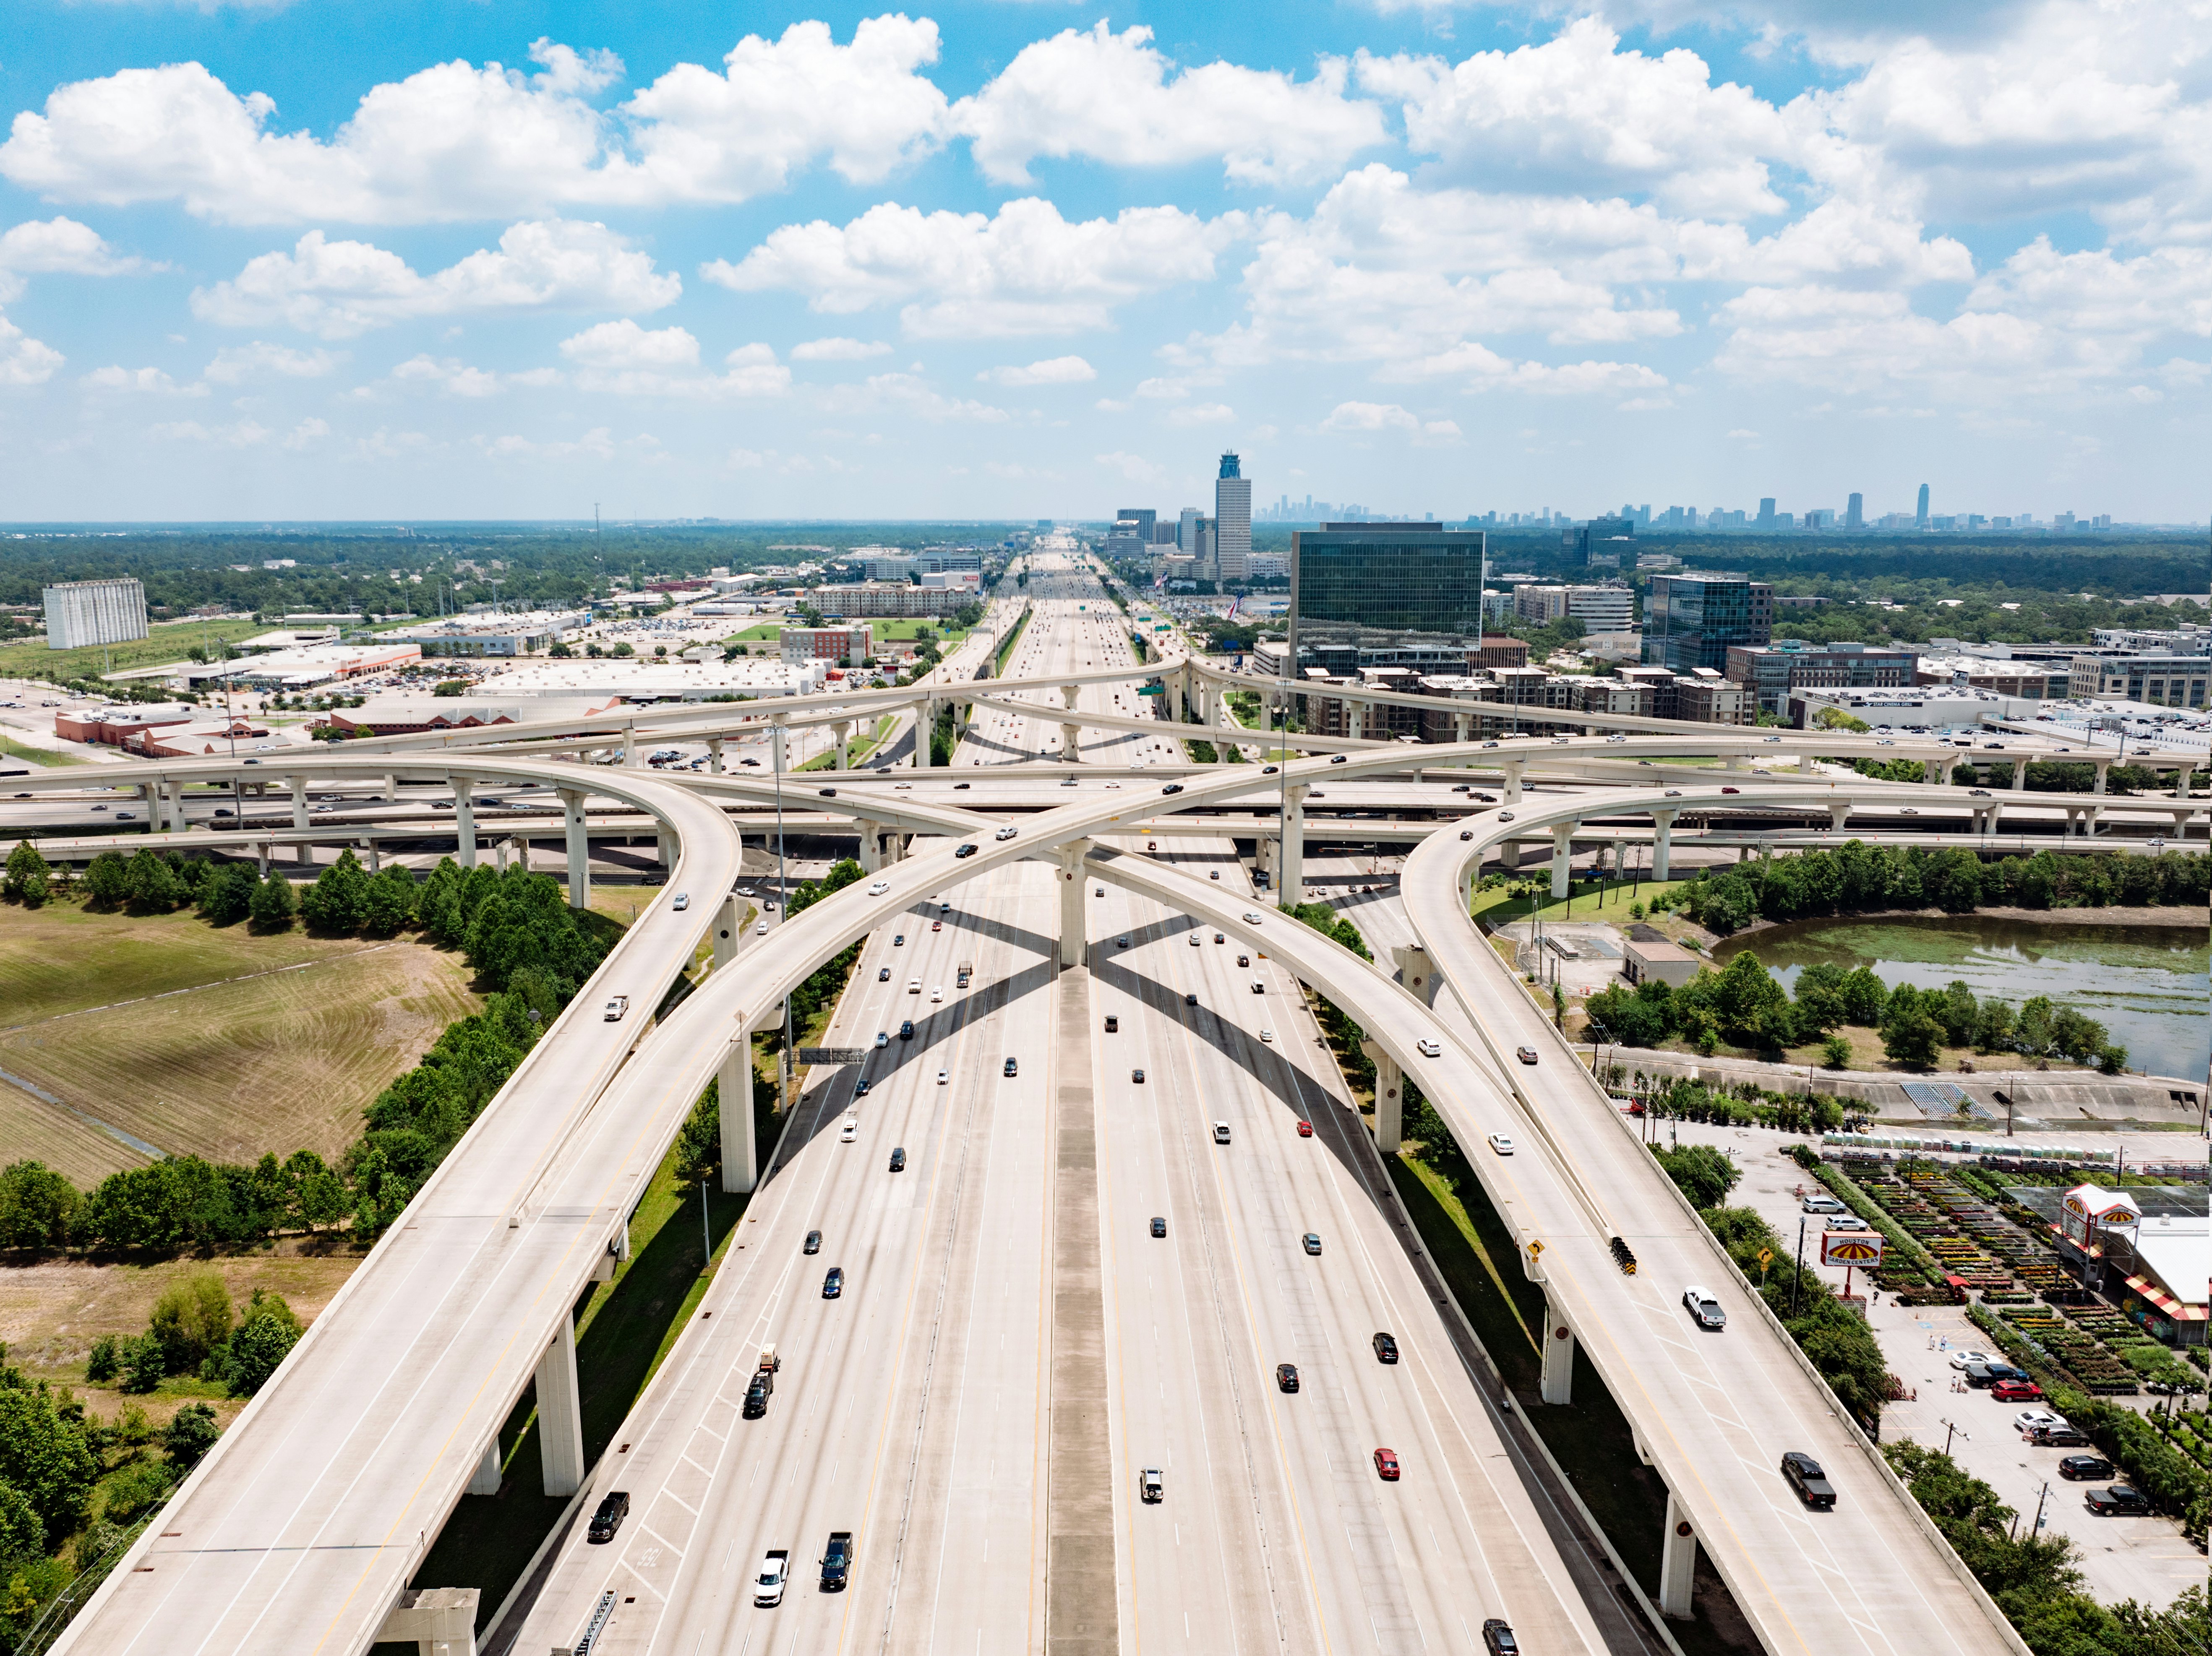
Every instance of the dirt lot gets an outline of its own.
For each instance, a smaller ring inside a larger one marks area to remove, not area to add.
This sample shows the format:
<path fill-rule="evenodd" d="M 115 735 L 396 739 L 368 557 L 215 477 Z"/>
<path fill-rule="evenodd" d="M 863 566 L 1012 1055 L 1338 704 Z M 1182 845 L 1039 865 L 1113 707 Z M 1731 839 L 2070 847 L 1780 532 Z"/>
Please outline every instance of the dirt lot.
<path fill-rule="evenodd" d="M 0 908 L 0 997 L 13 1026 L 0 1032 L 0 1139 L 9 1160 L 33 1156 L 87 1186 L 107 1173 L 150 1159 L 118 1134 L 155 1150 L 236 1161 L 309 1148 L 333 1158 L 357 1136 L 361 1110 L 392 1077 L 410 1065 L 448 1024 L 477 1006 L 459 956 L 414 942 L 252 936 L 244 925 L 217 929 L 189 914 L 149 917 L 88 913 L 70 904 L 40 911 Z"/>

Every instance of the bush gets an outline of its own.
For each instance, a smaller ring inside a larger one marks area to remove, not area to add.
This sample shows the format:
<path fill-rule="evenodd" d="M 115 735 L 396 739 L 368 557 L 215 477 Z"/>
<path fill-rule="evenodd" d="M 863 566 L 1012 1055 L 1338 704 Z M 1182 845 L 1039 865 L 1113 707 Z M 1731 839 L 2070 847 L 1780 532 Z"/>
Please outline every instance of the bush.
<path fill-rule="evenodd" d="M 66 1177 L 34 1161 L 24 1161 L 0 1168 L 0 1249 L 19 1250 L 64 1247 L 82 1198 Z"/>
<path fill-rule="evenodd" d="M 233 1311 L 226 1285 L 219 1274 L 204 1271 L 173 1284 L 158 1298 L 149 1322 L 149 1334 L 161 1344 L 168 1374 L 192 1373 L 224 1346 L 232 1335 Z"/>
<path fill-rule="evenodd" d="M 166 1497 L 173 1485 L 173 1470 L 166 1462 L 146 1460 L 131 1464 L 107 1482 L 103 1493 L 104 1516 L 111 1523 L 129 1526 Z"/>
<path fill-rule="evenodd" d="M 274 872 L 257 883 L 249 901 L 248 912 L 254 927 L 266 931 L 288 931 L 293 923 L 297 906 L 292 886 L 283 876 Z"/>
<path fill-rule="evenodd" d="M 301 1324 L 283 1297 L 256 1289 L 237 1332 L 229 1339 L 222 1374 L 232 1396 L 252 1397 L 264 1386 L 302 1335 Z"/>
<path fill-rule="evenodd" d="M 119 1389 L 125 1392 L 141 1395 L 149 1394 L 157 1390 L 168 1372 L 166 1355 L 160 1341 L 148 1334 L 126 1340 L 121 1347 Z"/>
<path fill-rule="evenodd" d="M 87 1381 L 92 1384 L 105 1384 L 116 1378 L 119 1367 L 118 1342 L 114 1335 L 104 1335 L 95 1341 L 88 1355 L 87 1367 Z"/>
<path fill-rule="evenodd" d="M 163 1446 L 171 1465 L 181 1473 L 197 1465 L 220 1436 L 221 1429 L 210 1406 L 204 1403 L 191 1403 L 179 1408 L 163 1434 Z"/>
<path fill-rule="evenodd" d="M 1692 1144 L 1672 1150 L 1655 1144 L 1652 1152 L 1668 1175 L 1694 1206 L 1700 1210 L 1719 1207 L 1740 1176 L 1735 1163 L 1719 1150 L 1711 1146 Z"/>

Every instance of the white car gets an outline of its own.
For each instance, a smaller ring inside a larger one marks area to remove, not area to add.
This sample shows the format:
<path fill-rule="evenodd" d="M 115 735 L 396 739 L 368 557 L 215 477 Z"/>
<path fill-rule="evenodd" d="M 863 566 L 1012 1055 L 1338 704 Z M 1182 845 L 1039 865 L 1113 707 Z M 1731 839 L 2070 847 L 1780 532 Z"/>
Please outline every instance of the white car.
<path fill-rule="evenodd" d="M 1274 1038 L 1272 1029 L 1264 1028 L 1259 1032 L 1261 1040 L 1264 1043 L 1273 1043 Z"/>
<path fill-rule="evenodd" d="M 867 889 L 870 895 L 879 896 L 887 894 L 890 889 L 889 883 L 884 880 L 878 880 L 871 883 Z"/>
<path fill-rule="evenodd" d="M 2062 1417 L 2047 1410 L 2032 1409 L 2021 1411 L 2013 1417 L 2012 1425 L 2024 1436 L 2032 1435 L 2035 1431 L 2057 1428 L 2065 1424 Z"/>
<path fill-rule="evenodd" d="M 876 1048 L 881 1049 L 888 1046 L 890 1039 L 887 1032 L 878 1031 L 875 1037 L 873 1044 Z"/>
<path fill-rule="evenodd" d="M 1866 1222 L 1853 1215 L 1841 1214 L 1827 1216 L 1825 1227 L 1827 1230 L 1840 1232 L 1862 1231 L 1869 1228 Z"/>
<path fill-rule="evenodd" d="M 1418 1049 L 1423 1056 L 1433 1059 L 1441 1056 L 1441 1047 L 1439 1043 L 1431 1039 L 1421 1039 L 1417 1043 Z"/>
<path fill-rule="evenodd" d="M 941 1086 L 949 1083 L 949 1071 L 941 1068 L 937 1073 L 937 1083 Z"/>
<path fill-rule="evenodd" d="M 1487 1142 L 1494 1152 L 1501 1156 L 1512 1156 L 1515 1152 L 1514 1143 L 1509 1136 L 1500 1133 L 1493 1133 L 1488 1136 Z"/>
<path fill-rule="evenodd" d="M 1725 1312 L 1711 1292 L 1697 1285 L 1685 1287 L 1681 1295 L 1682 1302 L 1700 1327 L 1717 1331 L 1724 1328 L 1726 1321 Z"/>
<path fill-rule="evenodd" d="M 907 989 L 907 992 L 910 994 L 919 994 L 921 990 L 921 980 L 917 977 L 909 979 Z"/>
<path fill-rule="evenodd" d="M 756 1583 L 754 1602 L 757 1607 L 771 1607 L 781 1604 L 788 1578 L 789 1554 L 786 1550 L 775 1550 L 764 1554 Z"/>
<path fill-rule="evenodd" d="M 857 1115 L 848 1115 L 843 1120 L 839 1135 L 840 1142 L 848 1143 L 855 1142 L 857 1136 Z"/>
<path fill-rule="evenodd" d="M 1263 917 L 1260 913 L 1254 911 L 1245 911 L 1242 916 L 1243 922 L 1249 925 L 1256 925 L 1262 924 Z"/>
<path fill-rule="evenodd" d="M 944 998 L 944 991 L 941 986 L 933 986 L 931 989 L 928 998 L 933 1003 L 941 1003 Z"/>
<path fill-rule="evenodd" d="M 1000 828 L 994 835 L 994 840 L 1000 841 L 1009 840 L 1017 836 L 1018 829 L 1012 826 Z M 1074 781 L 1071 779 L 1063 786 L 1074 786 Z"/>
<path fill-rule="evenodd" d="M 629 1002 L 629 998 L 626 996 L 614 996 L 605 1003 L 603 1013 L 604 1022 L 620 1022 L 626 1013 Z"/>
<path fill-rule="evenodd" d="M 1960 1350 L 1951 1353 L 1948 1365 L 1954 1369 L 1962 1370 L 1971 1364 L 1986 1364 L 1996 1359 L 1988 1353 L 1978 1350 Z"/>

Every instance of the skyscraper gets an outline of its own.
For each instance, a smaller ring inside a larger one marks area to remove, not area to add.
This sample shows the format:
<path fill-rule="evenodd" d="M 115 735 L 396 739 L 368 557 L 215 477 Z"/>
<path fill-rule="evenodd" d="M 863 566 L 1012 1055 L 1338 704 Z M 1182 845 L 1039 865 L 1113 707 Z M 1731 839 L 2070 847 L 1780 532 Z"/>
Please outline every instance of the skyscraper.
<path fill-rule="evenodd" d="M 1849 495 L 1844 525 L 1846 529 L 1856 530 L 1863 527 L 1863 498 L 1861 493 L 1854 492 Z"/>
<path fill-rule="evenodd" d="M 1197 555 L 1198 526 L 1204 516 L 1197 507 L 1181 508 L 1176 544 L 1182 553 L 1194 556 Z"/>
<path fill-rule="evenodd" d="M 1292 625 L 1327 622 L 1391 630 L 1480 634 L 1486 537 L 1482 532 L 1443 529 L 1433 520 L 1411 523 L 1330 522 L 1317 531 L 1294 531 L 1291 557 Z"/>
<path fill-rule="evenodd" d="M 1120 508 L 1116 518 L 1121 520 L 1133 520 L 1137 526 L 1138 539 L 1145 544 L 1150 545 L 1155 539 L 1156 510 L 1150 508 Z"/>
<path fill-rule="evenodd" d="M 1775 525 L 1776 515 L 1776 501 L 1774 497 L 1761 497 L 1759 503 L 1757 522 L 1759 527 L 1771 528 Z"/>
<path fill-rule="evenodd" d="M 1216 487 L 1214 546 L 1215 579 L 1224 585 L 1240 584 L 1245 579 L 1251 543 L 1251 482 L 1242 477 L 1237 453 L 1223 453 Z"/>
<path fill-rule="evenodd" d="M 1919 487 L 1916 518 L 1916 526 L 1923 528 L 1927 526 L 1929 515 L 1929 486 L 1924 482 Z"/>

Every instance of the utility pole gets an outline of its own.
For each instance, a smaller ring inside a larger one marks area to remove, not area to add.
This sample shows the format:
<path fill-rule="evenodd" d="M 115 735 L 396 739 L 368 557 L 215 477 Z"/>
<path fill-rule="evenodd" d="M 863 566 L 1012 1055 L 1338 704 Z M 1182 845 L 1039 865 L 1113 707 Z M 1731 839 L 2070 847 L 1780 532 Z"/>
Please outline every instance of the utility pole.
<path fill-rule="evenodd" d="M 1801 1301 L 1802 1260 L 1805 1228 L 1805 1220 L 1801 1214 L 1799 1231 L 1792 1284 L 1792 1319 L 1799 1314 Z"/>

